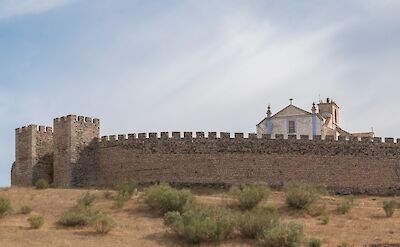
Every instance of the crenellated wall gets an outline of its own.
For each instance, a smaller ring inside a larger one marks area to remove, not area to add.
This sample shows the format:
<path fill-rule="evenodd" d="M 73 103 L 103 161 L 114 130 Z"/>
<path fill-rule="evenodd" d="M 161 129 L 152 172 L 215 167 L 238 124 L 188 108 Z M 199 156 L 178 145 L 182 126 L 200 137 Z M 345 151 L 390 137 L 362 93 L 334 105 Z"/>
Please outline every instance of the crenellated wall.
<path fill-rule="evenodd" d="M 285 182 L 292 180 L 304 180 L 316 183 L 325 184 L 332 190 L 338 193 L 366 193 L 377 194 L 400 189 L 399 165 L 400 151 L 400 144 L 394 143 L 394 138 L 387 138 L 384 143 L 379 137 L 373 140 L 368 138 L 347 140 L 342 138 L 335 140 L 333 136 L 327 136 L 323 141 L 319 135 L 310 140 L 310 136 L 301 136 L 299 140 L 294 137 L 286 139 L 279 135 L 273 140 L 267 134 L 258 139 L 254 133 L 245 138 L 243 133 L 219 133 L 211 132 L 207 134 L 198 131 L 193 138 L 191 132 L 186 132 L 182 135 L 178 132 L 173 132 L 171 136 L 166 132 L 161 133 L 136 134 L 102 137 L 97 147 L 97 158 L 100 168 L 100 177 L 99 184 L 106 185 L 113 185 L 117 181 L 132 179 L 144 183 L 163 181 L 179 184 L 231 184 L 261 182 L 266 182 L 273 186 L 280 186 Z"/>
<path fill-rule="evenodd" d="M 16 158 L 13 173 L 13 183 L 26 186 L 35 183 L 37 179 L 42 178 L 46 179 L 52 183 L 53 171 L 53 133 L 51 127 L 32 125 L 17 128 L 15 132 Z"/>
<path fill-rule="evenodd" d="M 144 184 L 162 181 L 178 184 L 228 185 L 241 183 L 266 182 L 273 186 L 280 186 L 291 180 L 304 180 L 315 183 L 327 185 L 332 191 L 339 193 L 362 193 L 379 194 L 400 189 L 400 140 L 391 138 L 365 138 L 348 140 L 340 137 L 337 141 L 333 136 L 327 136 L 323 139 L 319 136 L 291 136 L 285 140 L 282 135 L 278 135 L 273 139 L 268 135 L 257 136 L 256 134 L 203 132 L 177 132 L 145 133 L 99 137 L 100 120 L 71 115 L 54 119 L 54 169 L 54 185 L 61 187 L 92 186 L 112 186 L 130 178 Z M 25 150 L 31 150 L 32 140 L 29 134 L 19 135 L 17 130 L 18 145 L 16 162 L 12 173 L 14 184 L 25 185 L 25 176 L 29 178 L 30 158 L 24 158 Z"/>

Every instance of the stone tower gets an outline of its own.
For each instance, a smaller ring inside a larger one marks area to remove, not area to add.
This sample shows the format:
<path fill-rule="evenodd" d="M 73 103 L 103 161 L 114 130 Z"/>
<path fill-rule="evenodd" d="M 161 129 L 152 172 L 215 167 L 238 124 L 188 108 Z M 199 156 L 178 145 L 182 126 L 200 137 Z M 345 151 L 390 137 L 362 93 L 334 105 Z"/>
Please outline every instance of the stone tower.
<path fill-rule="evenodd" d="M 63 187 L 90 186 L 96 182 L 98 168 L 96 167 L 95 152 L 95 145 L 99 136 L 100 124 L 99 119 L 92 119 L 87 117 L 72 115 L 67 115 L 69 116 L 54 119 L 54 185 L 58 187 Z"/>
<path fill-rule="evenodd" d="M 12 170 L 13 177 L 12 184 L 23 186 L 30 186 L 36 182 L 40 177 L 52 182 L 53 172 L 53 134 L 51 127 L 33 125 L 29 125 L 21 128 L 17 128 L 15 132 L 16 158 Z"/>
<path fill-rule="evenodd" d="M 334 101 L 327 97 L 326 102 L 321 101 L 318 105 L 319 113 L 319 114 L 326 119 L 332 118 L 332 124 L 336 126 L 339 126 L 339 107 Z"/>

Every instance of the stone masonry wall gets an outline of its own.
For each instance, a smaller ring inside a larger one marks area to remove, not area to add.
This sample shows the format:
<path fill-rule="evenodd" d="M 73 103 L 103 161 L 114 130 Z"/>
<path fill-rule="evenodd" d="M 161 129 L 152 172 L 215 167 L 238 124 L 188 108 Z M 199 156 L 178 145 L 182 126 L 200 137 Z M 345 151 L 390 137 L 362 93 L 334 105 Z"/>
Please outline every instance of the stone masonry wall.
<path fill-rule="evenodd" d="M 54 165 L 53 163 L 54 171 L 54 185 L 58 187 L 71 187 L 71 171 L 70 171 L 71 141 L 72 121 L 69 115 L 68 117 L 56 118 L 53 123 L 54 129 Z"/>
<path fill-rule="evenodd" d="M 221 133 L 221 138 L 216 138 L 216 133 L 209 133 L 208 138 L 204 138 L 204 133 L 197 133 L 197 138 L 192 138 L 192 133 L 185 133 L 184 138 L 178 133 L 173 133 L 172 138 L 168 137 L 168 133 L 162 133 L 158 138 L 156 133 L 150 133 L 147 139 L 145 134 L 129 135 L 127 140 L 125 135 L 105 137 L 97 144 L 96 158 L 99 165 L 99 185 L 114 185 L 121 181 L 131 179 L 144 183 L 163 181 L 178 184 L 233 184 L 257 182 L 266 182 L 273 186 L 279 186 L 290 180 L 304 180 L 315 183 L 324 184 L 337 193 L 362 193 L 379 194 L 387 191 L 400 189 L 400 169 L 399 165 L 400 151 L 400 144 L 394 143 L 393 139 L 387 139 L 383 144 L 381 139 L 375 138 L 374 142 L 366 137 L 361 142 L 357 139 L 334 141 L 332 135 L 323 140 L 318 136 L 310 141 L 308 136 L 303 136 L 298 140 L 294 139 L 284 140 L 282 136 L 272 139 L 267 136 L 260 138 L 253 134 L 246 138 L 240 133 L 231 138 L 229 133 Z"/>
<path fill-rule="evenodd" d="M 39 126 L 37 133 L 36 131 L 36 136 L 35 140 L 36 140 L 34 148 L 37 150 L 36 153 L 37 154 L 36 159 L 36 163 L 34 167 L 32 172 L 33 180 L 32 179 L 33 184 L 40 178 L 46 179 L 51 184 L 53 177 L 53 135 L 52 128 L 50 127 Z"/>
<path fill-rule="evenodd" d="M 68 116 L 54 119 L 54 127 L 55 131 L 54 138 L 54 185 L 58 187 L 86 186 L 93 185 L 97 182 L 97 175 L 96 162 L 92 145 L 92 142 L 98 138 L 100 126 L 99 120 L 81 116 L 69 115 Z"/>
<path fill-rule="evenodd" d="M 301 135 L 298 140 L 294 135 L 285 140 L 282 135 L 276 135 L 274 139 L 267 135 L 258 136 L 250 133 L 246 139 L 242 133 L 220 133 L 210 132 L 206 134 L 198 131 L 194 138 L 191 132 L 185 132 L 183 136 L 178 132 L 173 132 L 171 137 L 168 132 L 157 133 L 120 135 L 99 138 L 100 120 L 71 115 L 54 119 L 54 134 L 50 127 L 31 125 L 16 130 L 16 161 L 12 168 L 12 185 L 30 186 L 39 178 L 45 178 L 58 187 L 107 186 L 116 185 L 125 180 L 135 180 L 141 183 L 150 183 L 162 181 L 178 184 L 226 185 L 259 182 L 265 182 L 273 186 L 280 186 L 291 180 L 305 180 L 313 183 L 324 184 L 336 193 L 359 193 L 380 194 L 392 190 L 400 190 L 400 139 L 395 142 L 393 138 L 386 138 L 383 143 L 381 138 L 353 138 L 349 140 L 341 137 L 335 141 L 333 136 L 326 136 L 323 141 L 320 136 L 314 136 L 311 141 L 308 135 Z"/>
<path fill-rule="evenodd" d="M 29 186 L 36 182 L 37 179 L 44 178 L 51 181 L 53 169 L 52 165 L 53 163 L 53 133 L 51 127 L 32 125 L 31 125 L 16 129 L 15 133 L 16 141 L 15 139 L 16 149 L 16 158 L 15 163 L 13 166 L 13 175 L 12 184 L 14 185 Z"/>

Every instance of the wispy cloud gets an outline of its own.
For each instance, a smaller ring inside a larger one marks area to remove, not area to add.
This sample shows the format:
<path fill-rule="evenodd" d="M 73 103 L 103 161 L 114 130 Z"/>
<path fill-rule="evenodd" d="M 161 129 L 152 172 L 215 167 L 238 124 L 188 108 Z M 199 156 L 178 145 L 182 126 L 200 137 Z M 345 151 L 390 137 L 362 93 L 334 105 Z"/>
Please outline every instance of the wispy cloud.
<path fill-rule="evenodd" d="M 73 2 L 76 0 L 0 0 L 0 19 L 10 18 L 20 16 L 43 13 L 48 11 L 65 5 Z"/>
<path fill-rule="evenodd" d="M 395 113 L 399 106 L 397 99 L 400 58 L 400 1 L 386 0 L 379 1 L 365 0 L 327 1 L 322 5 L 319 0 L 301 1 L 272 1 L 208 0 L 200 1 L 162 0 L 146 1 L 121 0 L 111 1 L 79 1 L 71 8 L 61 8 L 60 15 L 41 15 L 38 22 L 24 21 L 0 25 L 0 137 L 0 186 L 9 183 L 9 170 L 14 157 L 13 128 L 32 123 L 52 125 L 52 118 L 71 113 L 102 118 L 102 134 L 113 134 L 143 131 L 230 131 L 253 132 L 257 122 L 264 116 L 267 104 L 271 102 L 274 113 L 286 105 L 291 97 L 295 98 L 295 104 L 308 110 L 321 93 L 322 97 L 333 97 L 341 106 L 341 122 L 343 127 L 352 131 L 367 131 L 373 126 L 378 135 L 400 136 L 399 128 L 400 120 Z M 0 19 L 27 14 L 41 13 L 75 2 L 64 0 L 0 0 Z"/>

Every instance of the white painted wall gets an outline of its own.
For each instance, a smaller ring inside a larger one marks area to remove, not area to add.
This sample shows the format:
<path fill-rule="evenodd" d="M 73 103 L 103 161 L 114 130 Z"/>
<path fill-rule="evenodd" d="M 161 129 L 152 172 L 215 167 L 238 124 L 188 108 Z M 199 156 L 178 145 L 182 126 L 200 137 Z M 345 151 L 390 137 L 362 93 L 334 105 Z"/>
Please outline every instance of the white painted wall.
<path fill-rule="evenodd" d="M 296 131 L 295 135 L 300 139 L 300 135 L 309 135 L 311 139 L 313 135 L 312 128 L 312 115 L 292 108 L 288 108 L 282 112 L 272 117 L 271 121 L 272 123 L 272 136 L 274 139 L 276 134 L 283 134 L 286 139 L 288 136 L 288 121 L 295 121 Z M 261 136 L 261 134 L 267 134 L 267 119 L 265 119 L 257 126 L 256 130 L 258 135 Z M 316 117 L 316 131 L 317 135 L 324 135 L 323 130 L 323 122 L 320 118 Z"/>

